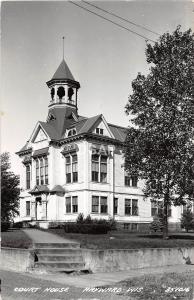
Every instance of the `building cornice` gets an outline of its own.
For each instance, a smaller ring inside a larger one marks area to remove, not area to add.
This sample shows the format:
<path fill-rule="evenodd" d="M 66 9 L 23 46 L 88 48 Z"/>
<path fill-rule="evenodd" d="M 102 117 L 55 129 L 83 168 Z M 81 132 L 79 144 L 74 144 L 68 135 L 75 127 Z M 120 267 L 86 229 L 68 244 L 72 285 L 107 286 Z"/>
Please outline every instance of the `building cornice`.
<path fill-rule="evenodd" d="M 31 154 L 32 152 L 32 148 L 30 148 L 25 150 L 21 150 L 19 151 L 14 153 L 17 154 L 19 156 L 23 156 L 27 154 Z"/>
<path fill-rule="evenodd" d="M 74 136 L 68 137 L 64 139 L 60 140 L 52 140 L 51 139 L 50 144 L 54 144 L 58 146 L 62 146 L 62 145 L 77 141 L 82 140 L 104 142 L 102 143 L 107 142 L 105 143 L 110 144 L 118 146 L 124 147 L 124 142 L 118 141 L 120 140 L 115 139 L 105 136 L 95 134 L 91 133 L 85 133 L 83 134 L 79 134 Z"/>

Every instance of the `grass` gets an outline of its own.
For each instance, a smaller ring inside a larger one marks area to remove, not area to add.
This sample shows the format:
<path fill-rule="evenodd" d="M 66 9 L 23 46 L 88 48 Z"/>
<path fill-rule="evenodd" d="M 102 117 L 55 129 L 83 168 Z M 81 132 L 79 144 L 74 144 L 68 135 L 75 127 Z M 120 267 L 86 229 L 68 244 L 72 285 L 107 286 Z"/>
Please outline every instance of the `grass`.
<path fill-rule="evenodd" d="M 118 293 L 118 298 L 119 300 L 119 295 L 123 295 L 127 296 L 132 300 L 158 300 L 156 299 L 165 300 L 172 300 L 176 299 L 187 300 L 192 300 L 194 291 L 194 272 L 186 272 L 181 274 L 173 273 L 169 273 L 150 275 L 145 275 L 140 277 L 132 278 L 122 281 L 116 284 L 116 287 L 122 291 Z"/>
<path fill-rule="evenodd" d="M 113 231 L 103 235 L 82 234 L 74 233 L 65 233 L 63 229 L 49 229 L 48 231 L 55 234 L 68 239 L 72 239 L 79 242 L 82 248 L 95 249 L 127 249 L 150 248 L 164 248 L 187 247 L 194 247 L 194 234 L 186 234 L 186 233 L 174 235 L 174 234 L 170 236 L 169 240 L 163 240 L 162 235 L 158 234 L 150 235 L 152 234 L 141 234 L 125 232 Z"/>
<path fill-rule="evenodd" d="M 16 230 L 11 230 L 4 232 L 1 233 L 1 247 L 22 248 L 27 249 L 32 247 L 32 242 L 30 238 L 21 230 L 19 229 L 14 229 Z"/>

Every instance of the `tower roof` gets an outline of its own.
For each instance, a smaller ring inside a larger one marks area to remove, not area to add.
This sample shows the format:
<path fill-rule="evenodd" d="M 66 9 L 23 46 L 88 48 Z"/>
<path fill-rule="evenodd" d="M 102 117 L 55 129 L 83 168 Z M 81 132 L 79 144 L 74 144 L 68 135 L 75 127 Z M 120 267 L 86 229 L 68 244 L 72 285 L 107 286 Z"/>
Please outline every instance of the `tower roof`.
<path fill-rule="evenodd" d="M 75 81 L 75 80 L 69 68 L 64 59 L 63 59 L 61 63 L 54 74 L 52 78 L 52 80 L 55 79 L 53 80 L 60 79 L 69 79 Z"/>

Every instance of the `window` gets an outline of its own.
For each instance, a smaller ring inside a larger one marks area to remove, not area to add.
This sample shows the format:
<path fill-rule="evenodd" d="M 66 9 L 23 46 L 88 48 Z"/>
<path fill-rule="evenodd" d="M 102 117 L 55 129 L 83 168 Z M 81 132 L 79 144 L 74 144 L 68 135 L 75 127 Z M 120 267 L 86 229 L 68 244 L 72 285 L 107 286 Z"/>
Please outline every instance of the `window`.
<path fill-rule="evenodd" d="M 132 214 L 133 216 L 137 216 L 138 214 L 138 200 L 134 199 L 132 199 Z"/>
<path fill-rule="evenodd" d="M 138 224 L 136 223 L 131 223 L 131 230 L 133 231 L 137 231 L 138 229 Z"/>
<path fill-rule="evenodd" d="M 78 161 L 77 154 L 73 154 L 73 155 L 66 156 L 66 183 L 77 182 L 78 182 Z"/>
<path fill-rule="evenodd" d="M 30 201 L 26 201 L 26 216 L 30 216 Z"/>
<path fill-rule="evenodd" d="M 73 196 L 72 199 L 72 211 L 73 213 L 77 213 L 78 211 L 78 197 L 77 196 Z"/>
<path fill-rule="evenodd" d="M 106 215 L 107 211 L 107 197 L 101 197 L 100 202 L 100 213 L 105 213 Z"/>
<path fill-rule="evenodd" d="M 99 197 L 97 196 L 92 196 L 92 213 L 98 213 L 99 209 Z"/>
<path fill-rule="evenodd" d="M 37 158 L 36 161 L 36 185 L 41 185 L 48 184 L 48 158 L 46 157 L 40 157 L 42 158 Z"/>
<path fill-rule="evenodd" d="M 45 157 L 45 184 L 48 184 L 48 159 L 49 158 Z"/>
<path fill-rule="evenodd" d="M 78 180 L 78 165 L 77 160 L 77 156 L 76 154 L 72 156 L 72 170 L 73 178 L 73 182 L 77 182 Z"/>
<path fill-rule="evenodd" d="M 136 216 L 138 215 L 138 200 L 136 199 L 125 199 L 125 215 L 129 215 Z"/>
<path fill-rule="evenodd" d="M 66 213 L 77 213 L 78 211 L 78 196 L 69 197 L 71 196 L 67 197 L 66 198 Z"/>
<path fill-rule="evenodd" d="M 44 183 L 44 167 L 43 158 L 41 158 L 40 161 L 40 180 L 42 186 Z"/>
<path fill-rule="evenodd" d="M 39 161 L 37 158 L 36 163 L 36 185 L 39 185 Z"/>
<path fill-rule="evenodd" d="M 129 199 L 125 199 L 125 215 L 131 215 L 131 200 Z"/>
<path fill-rule="evenodd" d="M 71 213 L 71 197 L 66 197 L 66 213 Z"/>
<path fill-rule="evenodd" d="M 100 182 L 105 183 L 107 182 L 107 156 L 104 155 L 92 154 L 92 181 L 96 182 Z"/>
<path fill-rule="evenodd" d="M 107 157 L 103 155 L 101 155 L 100 164 L 100 182 L 106 183 L 107 181 Z"/>
<path fill-rule="evenodd" d="M 98 213 L 107 214 L 108 209 L 107 202 L 107 197 L 101 196 L 103 197 L 96 196 L 92 196 L 92 213 Z"/>
<path fill-rule="evenodd" d="M 129 176 L 129 175 L 125 173 L 125 186 L 128 186 L 137 187 L 138 177 L 136 176 Z"/>
<path fill-rule="evenodd" d="M 117 214 L 118 212 L 118 198 L 114 198 L 114 214 Z"/>
<path fill-rule="evenodd" d="M 132 176 L 131 179 L 132 183 L 132 187 L 137 187 L 137 183 L 138 179 L 137 176 Z"/>
<path fill-rule="evenodd" d="M 160 201 L 152 201 L 151 204 L 151 216 L 155 216 L 162 213 L 163 209 L 162 206 L 162 202 Z"/>
<path fill-rule="evenodd" d="M 103 135 L 104 130 L 101 128 L 96 128 L 96 133 L 102 135 Z"/>
<path fill-rule="evenodd" d="M 99 174 L 99 155 L 93 154 L 92 157 L 92 181 L 98 182 Z"/>
<path fill-rule="evenodd" d="M 130 186 L 131 178 L 127 175 L 125 175 L 125 186 Z"/>
<path fill-rule="evenodd" d="M 76 135 L 76 129 L 72 128 L 74 129 L 70 129 L 67 134 L 68 137 Z"/>
<path fill-rule="evenodd" d="M 31 174 L 30 169 L 30 165 L 26 165 L 26 188 L 29 189 L 30 189 L 30 182 Z"/>

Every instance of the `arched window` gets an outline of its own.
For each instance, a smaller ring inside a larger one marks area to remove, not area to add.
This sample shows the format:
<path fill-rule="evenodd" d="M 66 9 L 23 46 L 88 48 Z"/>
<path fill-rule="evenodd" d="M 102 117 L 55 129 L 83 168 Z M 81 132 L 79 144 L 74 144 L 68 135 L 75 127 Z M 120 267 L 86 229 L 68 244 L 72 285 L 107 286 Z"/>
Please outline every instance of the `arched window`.
<path fill-rule="evenodd" d="M 51 90 L 51 98 L 53 101 L 55 93 L 55 89 L 53 87 Z"/>
<path fill-rule="evenodd" d="M 63 86 L 60 86 L 57 91 L 57 94 L 60 100 L 65 96 L 65 90 Z"/>
<path fill-rule="evenodd" d="M 71 128 L 68 132 L 67 136 L 69 137 L 75 135 L 76 135 L 76 129 L 74 127 L 72 130 Z"/>
<path fill-rule="evenodd" d="M 73 88 L 70 87 L 68 90 L 68 98 L 71 102 L 72 98 L 72 97 L 74 93 Z"/>

